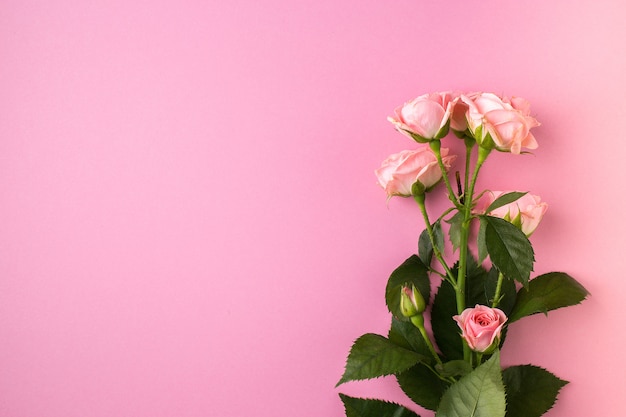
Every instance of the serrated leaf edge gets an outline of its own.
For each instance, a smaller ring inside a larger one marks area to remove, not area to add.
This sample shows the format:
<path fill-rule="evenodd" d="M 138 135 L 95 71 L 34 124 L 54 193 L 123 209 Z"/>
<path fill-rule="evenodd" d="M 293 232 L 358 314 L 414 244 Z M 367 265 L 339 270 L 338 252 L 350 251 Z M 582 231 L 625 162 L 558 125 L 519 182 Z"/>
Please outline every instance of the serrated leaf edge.
<path fill-rule="evenodd" d="M 416 417 L 421 417 L 416 413 L 403 405 L 392 401 L 383 400 L 374 398 L 353 397 L 342 393 L 338 393 L 341 399 L 345 410 L 347 414 L 346 404 L 344 398 L 366 401 L 373 401 L 381 403 L 387 405 L 391 405 L 408 411 L 416 415 Z"/>
<path fill-rule="evenodd" d="M 401 373 L 409 369 L 414 366 L 422 360 L 423 355 L 417 352 L 405 348 L 396 344 L 384 336 L 373 333 L 366 333 L 355 340 L 353 343 L 347 358 L 345 367 L 344 368 L 344 372 L 341 378 L 335 386 L 335 388 L 347 382 L 354 381 L 359 381 L 376 379 L 387 376 L 394 375 Z M 358 340 L 367 335 L 371 335 L 379 337 L 385 339 L 394 345 L 398 350 L 402 350 L 411 353 L 420 357 L 416 362 L 407 366 L 403 367 L 399 367 L 395 372 L 383 373 L 379 375 L 371 377 L 357 378 L 350 377 L 349 379 L 345 379 L 349 359 Z"/>

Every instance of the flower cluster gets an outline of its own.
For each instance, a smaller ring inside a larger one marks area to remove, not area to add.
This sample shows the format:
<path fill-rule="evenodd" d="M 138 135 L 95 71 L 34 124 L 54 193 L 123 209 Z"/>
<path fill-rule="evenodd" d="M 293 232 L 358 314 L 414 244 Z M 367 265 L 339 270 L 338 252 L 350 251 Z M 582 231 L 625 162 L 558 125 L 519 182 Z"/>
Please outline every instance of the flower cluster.
<path fill-rule="evenodd" d="M 548 206 L 538 196 L 518 191 L 474 191 L 480 171 L 492 151 L 520 155 L 539 146 L 531 130 L 540 124 L 531 116 L 529 103 L 521 98 L 479 92 L 465 93 L 442 92 L 422 95 L 397 108 L 389 120 L 397 131 L 417 142 L 417 147 L 390 155 L 374 173 L 388 197 L 413 197 L 424 219 L 425 229 L 419 236 L 418 250 L 396 269 L 388 279 L 385 298 L 393 318 L 388 337 L 368 333 L 357 339 L 351 349 L 344 374 L 337 385 L 350 381 L 395 375 L 401 388 L 416 403 L 437 413 L 437 417 L 460 417 L 478 415 L 494 417 L 539 417 L 552 407 L 561 388 L 567 383 L 546 370 L 532 365 L 500 367 L 500 353 L 509 325 L 527 316 L 577 304 L 589 295 L 584 287 L 566 273 L 552 272 L 531 278 L 534 261 L 534 251 L 529 239 L 542 220 Z M 379 400 L 356 398 L 341 394 L 348 416 L 374 417 L 398 415 L 418 416 L 403 406 Z M 451 133 L 462 141 L 466 148 L 463 174 L 457 171 L 455 188 L 447 174 L 458 158 L 440 143 Z M 433 221 L 426 207 L 426 196 L 443 181 L 451 206 Z M 441 282 L 431 298 L 431 286 L 433 279 Z M 477 254 L 469 250 L 471 243 L 477 248 Z M 476 222 L 478 233 L 471 233 Z M 430 327 L 424 324 L 429 317 Z"/>
<path fill-rule="evenodd" d="M 399 132 L 423 144 L 430 143 L 430 147 L 402 151 L 387 158 L 376 172 L 379 183 L 385 190 L 389 196 L 412 196 L 412 186 L 419 181 L 418 193 L 428 191 L 439 182 L 457 156 L 448 155 L 448 148 L 440 148 L 439 141 L 448 134 L 450 128 L 459 137 L 475 142 L 486 156 L 490 150 L 520 154 L 522 147 L 535 150 L 538 146 L 531 129 L 539 125 L 536 119 L 531 116 L 529 103 L 523 98 L 502 98 L 490 93 L 477 93 L 463 94 L 446 92 L 426 94 L 418 97 L 397 108 L 394 116 L 387 118 Z M 438 166 L 436 152 L 440 152 L 443 164 Z"/>
<path fill-rule="evenodd" d="M 394 116 L 388 118 L 398 131 L 421 143 L 425 143 L 445 137 L 450 127 L 455 133 L 463 135 L 467 132 L 474 138 L 481 147 L 519 154 L 522 147 L 529 149 L 537 149 L 537 143 L 530 129 L 540 125 L 530 114 L 530 106 L 527 100 L 519 97 L 507 98 L 498 96 L 492 93 L 471 93 L 465 94 L 446 92 L 426 94 L 418 97 L 397 108 Z"/>

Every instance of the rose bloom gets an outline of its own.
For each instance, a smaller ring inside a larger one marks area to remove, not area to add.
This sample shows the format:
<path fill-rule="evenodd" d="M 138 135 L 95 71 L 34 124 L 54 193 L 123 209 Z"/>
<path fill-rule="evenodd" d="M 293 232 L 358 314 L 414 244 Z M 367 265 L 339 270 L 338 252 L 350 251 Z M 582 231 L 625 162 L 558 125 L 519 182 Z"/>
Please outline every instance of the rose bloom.
<path fill-rule="evenodd" d="M 395 117 L 388 117 L 388 121 L 392 123 L 399 132 L 419 142 L 427 142 L 433 139 L 439 139 L 447 134 L 447 126 L 450 119 L 457 96 L 449 92 L 441 92 L 422 95 L 395 109 Z"/>
<path fill-rule="evenodd" d="M 464 132 L 468 128 L 467 117 L 467 113 L 469 106 L 463 101 L 461 99 L 460 94 L 454 105 L 452 113 L 450 119 L 450 128 L 458 132 Z M 482 93 L 476 92 L 462 94 L 465 98 L 465 100 L 472 99 L 476 97 Z"/>
<path fill-rule="evenodd" d="M 501 98 L 491 93 L 479 93 L 472 97 L 463 95 L 460 99 L 469 107 L 466 113 L 467 125 L 475 135 L 478 128 L 482 127 L 481 134 L 476 139 L 480 145 L 489 133 L 497 150 L 519 154 L 522 147 L 529 149 L 536 149 L 538 145 L 530 129 L 540 125 L 535 118 L 531 117 L 529 104 L 525 99 L 517 97 L 511 99 Z"/>
<path fill-rule="evenodd" d="M 423 147 L 415 150 L 405 150 L 389 156 L 375 172 L 378 182 L 390 197 L 395 196 L 400 196 L 407 197 L 412 195 L 412 185 L 418 181 L 428 190 L 438 183 L 442 178 L 442 173 L 434 153 L 427 145 Z M 440 150 L 444 165 L 448 170 L 456 157 L 455 155 L 448 156 L 449 150 L 445 147 Z"/>
<path fill-rule="evenodd" d="M 481 305 L 477 305 L 473 308 L 467 308 L 459 315 L 452 316 L 462 331 L 462 336 L 472 351 L 479 352 L 485 352 L 497 342 L 498 344 L 502 329 L 507 319 L 505 313 L 499 309 Z"/>
<path fill-rule="evenodd" d="M 548 207 L 546 202 L 541 202 L 541 197 L 531 194 L 526 194 L 513 202 L 498 208 L 486 214 L 496 217 L 502 218 L 510 222 L 519 226 L 526 236 L 530 236 L 538 226 L 542 219 Z M 502 191 L 494 191 L 485 193 L 483 200 L 480 204 L 484 204 L 483 211 L 487 209 L 492 202 L 500 196 L 506 193 Z"/>

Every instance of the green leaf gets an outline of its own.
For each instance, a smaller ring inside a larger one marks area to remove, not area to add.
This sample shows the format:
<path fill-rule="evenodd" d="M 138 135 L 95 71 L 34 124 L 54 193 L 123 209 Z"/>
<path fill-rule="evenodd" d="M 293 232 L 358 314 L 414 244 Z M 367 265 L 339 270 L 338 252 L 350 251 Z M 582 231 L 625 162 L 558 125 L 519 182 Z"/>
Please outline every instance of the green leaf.
<path fill-rule="evenodd" d="M 454 216 L 445 221 L 450 224 L 449 231 L 449 235 L 454 251 L 460 247 L 461 237 L 461 232 L 463 221 L 463 213 L 457 212 Z"/>
<path fill-rule="evenodd" d="M 437 345 L 445 357 L 450 360 L 463 358 L 463 343 L 460 334 L 460 330 L 457 324 L 452 317 L 458 314 L 454 289 L 448 281 L 443 280 L 434 298 L 431 314 L 431 322 L 433 334 Z"/>
<path fill-rule="evenodd" d="M 433 246 L 427 230 L 428 229 L 424 229 L 420 235 L 418 243 L 418 254 L 424 265 L 429 266 L 431 262 L 433 254 Z M 438 221 L 432 225 L 433 233 L 435 238 L 436 244 L 440 252 L 443 252 L 445 244 L 443 233 L 440 222 Z"/>
<path fill-rule="evenodd" d="M 412 255 L 397 268 L 392 273 L 387 283 L 385 296 L 388 309 L 394 316 L 401 320 L 408 320 L 402 314 L 400 310 L 400 301 L 402 286 L 414 284 L 422 295 L 427 304 L 429 303 L 430 289 L 430 281 L 427 268 L 417 255 Z"/>
<path fill-rule="evenodd" d="M 421 354 L 425 357 L 430 357 L 431 355 L 430 351 L 424 340 L 424 339 L 419 330 L 409 321 L 401 321 L 392 316 L 392 322 L 388 337 L 390 341 L 399 346 L 416 352 Z"/>
<path fill-rule="evenodd" d="M 486 292 L 486 285 L 488 278 L 488 273 L 483 267 L 476 262 L 471 254 L 468 254 L 466 268 L 466 293 L 465 302 L 466 306 L 471 307 L 477 304 L 489 305 L 489 298 Z"/>
<path fill-rule="evenodd" d="M 513 202 L 524 196 L 528 192 L 510 192 L 500 196 L 491 203 L 489 207 L 485 211 L 485 213 L 489 213 L 494 210 L 498 208 Z"/>
<path fill-rule="evenodd" d="M 527 286 L 531 271 L 533 270 L 534 256 L 533 249 L 528 239 L 520 229 L 505 220 L 496 217 L 486 216 L 481 216 L 485 224 L 485 244 L 492 262 L 504 275 Z"/>
<path fill-rule="evenodd" d="M 530 365 L 523 365 L 506 368 L 503 372 L 503 378 L 506 392 L 507 402 L 507 408 L 506 417 L 539 417 L 549 410 L 554 404 L 560 389 L 568 383 L 542 368 Z"/>
<path fill-rule="evenodd" d="M 351 397 L 340 393 L 339 395 L 345 407 L 346 417 L 420 417 L 417 414 L 401 405 L 385 401 L 373 399 L 364 399 Z"/>
<path fill-rule="evenodd" d="M 339 381 L 336 386 L 338 386 L 348 381 L 370 379 L 402 372 L 426 358 L 423 355 L 396 345 L 392 342 L 384 337 L 379 335 L 369 333 L 362 336 L 356 340 L 352 347 L 347 360 L 345 372 Z"/>
<path fill-rule="evenodd" d="M 481 216 L 479 224 L 479 227 L 477 235 L 478 262 L 481 263 L 486 259 L 488 255 L 485 238 L 485 232 L 487 224 L 485 220 Z"/>
<path fill-rule="evenodd" d="M 397 380 L 404 393 L 413 401 L 423 407 L 430 410 L 436 410 L 440 400 L 449 385 L 443 381 L 428 368 L 423 364 L 419 364 L 396 376 Z"/>
<path fill-rule="evenodd" d="M 439 250 L 440 253 L 443 253 L 445 249 L 445 240 L 444 235 L 441 224 L 438 220 L 432 226 L 434 236 L 436 245 Z"/>
<path fill-rule="evenodd" d="M 436 370 L 444 377 L 452 377 L 461 376 L 465 375 L 469 373 L 473 370 L 471 365 L 467 361 L 459 359 L 447 362 L 442 365 L 436 365 Z"/>
<path fill-rule="evenodd" d="M 455 383 L 444 393 L 437 411 L 437 417 L 504 417 L 506 404 L 505 393 L 499 361 L 499 352 L 495 351 L 491 358 Z"/>
<path fill-rule="evenodd" d="M 541 275 L 531 280 L 527 289 L 521 288 L 517 295 L 517 300 L 509 317 L 509 322 L 516 321 L 523 317 L 538 313 L 542 313 L 547 314 L 548 311 L 578 304 L 584 300 L 589 293 L 581 284 L 567 274 L 560 272 L 553 272 Z"/>
<path fill-rule="evenodd" d="M 429 266 L 431 262 L 433 254 L 433 247 L 427 229 L 424 229 L 421 233 L 418 240 L 418 254 L 424 265 Z"/>

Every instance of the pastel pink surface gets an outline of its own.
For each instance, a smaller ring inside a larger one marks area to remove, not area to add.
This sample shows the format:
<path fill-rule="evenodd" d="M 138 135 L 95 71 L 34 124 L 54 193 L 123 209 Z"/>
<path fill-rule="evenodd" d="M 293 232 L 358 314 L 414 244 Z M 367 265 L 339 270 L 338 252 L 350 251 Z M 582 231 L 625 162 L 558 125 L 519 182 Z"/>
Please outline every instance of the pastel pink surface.
<path fill-rule="evenodd" d="M 558 269 L 576 276 L 593 294 L 583 305 L 513 324 L 502 359 L 507 364 L 533 362 L 570 381 L 549 417 L 618 416 L 626 413 L 621 397 L 626 380 L 623 360 L 624 240 L 622 156 L 626 150 L 619 127 L 626 114 L 621 92 L 626 88 L 626 57 L 619 42 L 626 37 L 625 6 L 619 1 L 430 2 L 278 1 L 263 2 L 7 0 L 0 9 L 0 416 L 339 416 L 344 413 L 337 392 L 409 402 L 390 379 L 348 384 L 335 390 L 351 342 L 364 332 L 386 333 L 389 319 L 382 295 L 389 272 L 415 250 L 417 233 L 423 228 L 416 207 L 407 200 L 392 200 L 388 206 L 372 172 L 387 155 L 415 145 L 392 129 L 386 119 L 398 105 L 418 95 L 436 90 L 482 90 L 528 98 L 541 125 L 535 132 L 539 147 L 532 156 L 495 155 L 486 165 L 481 185 L 493 189 L 519 189 L 539 195 L 551 206 L 532 238 L 537 253 L 536 274 Z M 415 408 L 424 417 L 434 415 Z"/>

